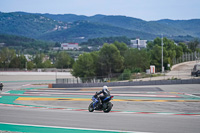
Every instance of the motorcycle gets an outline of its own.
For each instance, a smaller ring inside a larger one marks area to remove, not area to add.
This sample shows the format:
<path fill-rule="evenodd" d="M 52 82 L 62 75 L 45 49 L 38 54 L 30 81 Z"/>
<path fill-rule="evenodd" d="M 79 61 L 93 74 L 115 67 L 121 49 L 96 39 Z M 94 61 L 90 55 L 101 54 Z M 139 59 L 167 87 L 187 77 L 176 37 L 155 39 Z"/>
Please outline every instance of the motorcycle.
<path fill-rule="evenodd" d="M 115 96 L 109 96 L 102 100 L 102 104 L 100 98 L 96 95 L 95 94 L 92 98 L 92 104 L 91 102 L 88 108 L 88 111 L 91 112 L 93 112 L 95 110 L 102 111 L 102 110 L 106 113 L 110 112 L 113 106 L 113 104 L 109 101 Z"/>

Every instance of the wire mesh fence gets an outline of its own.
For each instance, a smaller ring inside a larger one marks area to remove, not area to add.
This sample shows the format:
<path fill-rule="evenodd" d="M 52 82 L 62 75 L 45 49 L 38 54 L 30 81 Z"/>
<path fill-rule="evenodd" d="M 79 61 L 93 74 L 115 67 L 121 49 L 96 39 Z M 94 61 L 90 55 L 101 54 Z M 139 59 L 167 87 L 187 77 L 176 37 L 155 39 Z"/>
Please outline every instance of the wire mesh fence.
<path fill-rule="evenodd" d="M 173 59 L 173 63 L 174 65 L 177 64 L 184 62 L 191 61 L 195 61 L 199 62 L 200 60 L 200 53 L 195 51 L 194 53 L 184 53 L 181 57 L 177 58 L 175 58 Z"/>

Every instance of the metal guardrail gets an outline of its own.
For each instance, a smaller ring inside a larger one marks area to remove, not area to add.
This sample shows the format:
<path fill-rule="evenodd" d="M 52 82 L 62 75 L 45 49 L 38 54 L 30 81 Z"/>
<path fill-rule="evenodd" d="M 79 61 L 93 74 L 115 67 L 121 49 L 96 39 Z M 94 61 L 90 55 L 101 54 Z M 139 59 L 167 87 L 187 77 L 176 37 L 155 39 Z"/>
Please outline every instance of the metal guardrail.
<path fill-rule="evenodd" d="M 31 70 L 28 70 L 24 68 L 23 69 L 15 68 L 0 68 L 0 73 L 1 71 L 4 72 L 10 71 L 19 72 L 28 72 L 26 71 L 31 72 L 69 72 L 72 70 L 70 69 L 64 69 L 50 68 L 35 68 Z"/>
<path fill-rule="evenodd" d="M 106 85 L 110 87 L 111 86 L 137 86 L 154 85 L 164 85 L 181 84 L 200 84 L 200 78 L 198 79 L 192 79 L 176 80 L 163 80 L 147 81 L 139 81 L 123 82 L 113 82 L 97 83 L 86 83 L 70 84 L 52 84 L 51 88 L 65 88 L 82 87 L 103 87 L 101 86 Z"/>

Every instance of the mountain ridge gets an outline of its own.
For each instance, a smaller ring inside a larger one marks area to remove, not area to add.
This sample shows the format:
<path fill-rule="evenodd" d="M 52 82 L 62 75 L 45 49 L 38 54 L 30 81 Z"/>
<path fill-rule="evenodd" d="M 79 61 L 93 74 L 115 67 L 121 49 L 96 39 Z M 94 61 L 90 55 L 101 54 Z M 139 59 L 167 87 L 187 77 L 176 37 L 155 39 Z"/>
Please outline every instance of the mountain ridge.
<path fill-rule="evenodd" d="M 36 39 L 48 40 L 61 42 L 72 41 L 82 42 L 92 38 L 104 37 L 119 36 L 126 36 L 132 38 L 138 38 L 144 39 L 151 40 L 158 36 L 162 34 L 169 37 L 178 36 L 187 36 L 200 37 L 200 19 L 182 20 L 174 20 L 166 19 L 154 21 L 146 21 L 141 19 L 124 16 L 118 15 L 105 15 L 99 14 L 92 16 L 88 16 L 72 14 L 46 14 L 34 13 L 18 12 L 6 13 L 0 12 L 0 34 L 8 34 L 19 35 L 29 37 Z M 80 37 L 85 39 L 81 40 Z"/>

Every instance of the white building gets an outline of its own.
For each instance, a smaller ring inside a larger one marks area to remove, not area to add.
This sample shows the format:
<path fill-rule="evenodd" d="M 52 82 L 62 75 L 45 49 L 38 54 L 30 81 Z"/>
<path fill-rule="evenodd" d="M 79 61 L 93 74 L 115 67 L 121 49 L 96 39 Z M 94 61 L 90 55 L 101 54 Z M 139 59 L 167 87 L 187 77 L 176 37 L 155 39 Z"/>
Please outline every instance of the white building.
<path fill-rule="evenodd" d="M 129 45 L 133 48 L 136 48 L 141 49 L 142 48 L 146 48 L 147 42 L 146 44 L 147 40 L 143 40 L 137 39 L 135 40 L 131 40 L 131 45 Z"/>
<path fill-rule="evenodd" d="M 27 60 L 27 61 L 31 61 L 33 57 L 32 55 L 26 54 L 24 55 Z"/>
<path fill-rule="evenodd" d="M 0 47 L 3 47 L 5 44 L 6 43 L 0 43 Z"/>
<path fill-rule="evenodd" d="M 62 48 L 60 47 L 53 47 L 53 50 L 60 50 Z"/>
<path fill-rule="evenodd" d="M 79 47 L 78 43 L 62 43 L 61 45 L 61 49 L 64 50 L 78 50 L 79 48 Z"/>

